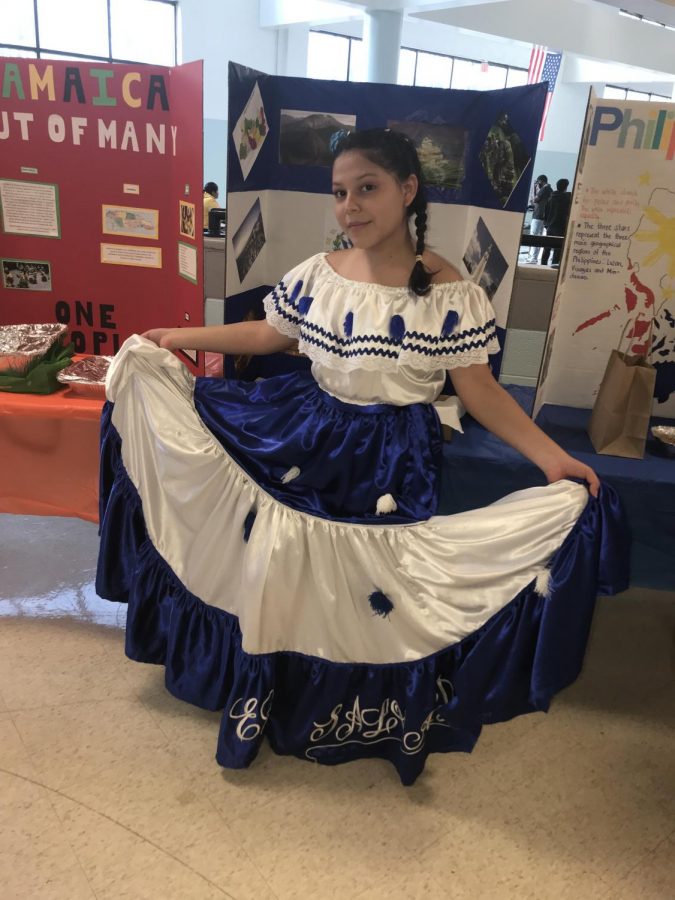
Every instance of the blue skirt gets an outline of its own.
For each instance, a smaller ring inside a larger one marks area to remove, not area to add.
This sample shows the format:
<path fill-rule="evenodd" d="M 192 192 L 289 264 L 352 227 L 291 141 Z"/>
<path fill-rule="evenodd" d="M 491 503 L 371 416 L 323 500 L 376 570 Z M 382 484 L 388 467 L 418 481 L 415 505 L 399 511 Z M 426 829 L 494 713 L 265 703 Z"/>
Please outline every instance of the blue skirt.
<path fill-rule="evenodd" d="M 331 765 L 370 755 L 391 760 L 405 785 L 414 782 L 430 752 L 471 751 L 484 724 L 547 708 L 554 694 L 574 680 L 580 670 L 597 592 L 610 593 L 626 588 L 627 532 L 615 493 L 605 485 L 597 501 L 569 482 L 517 493 L 488 508 L 455 516 L 437 516 L 441 459 L 441 432 L 433 407 L 350 406 L 325 394 L 305 372 L 253 384 L 191 378 L 172 355 L 144 343 L 124 347 L 115 362 L 102 421 L 98 594 L 128 604 L 126 652 L 133 659 L 165 666 L 167 688 L 176 696 L 201 707 L 223 712 L 215 757 L 222 766 L 241 768 L 251 764 L 265 736 L 276 752 Z M 395 510 L 378 516 L 378 503 L 389 494 Z"/>
<path fill-rule="evenodd" d="M 261 488 L 291 508 L 317 516 L 354 522 L 377 521 L 377 500 L 388 493 L 395 499 L 397 509 L 386 516 L 388 524 L 425 520 L 437 512 L 442 458 L 442 434 L 434 407 L 422 403 L 408 406 L 346 404 L 323 391 L 308 372 L 299 372 L 254 383 L 198 377 L 194 390 L 195 407 L 204 424 L 223 447 Z M 288 472 L 296 476 L 285 482 Z"/>

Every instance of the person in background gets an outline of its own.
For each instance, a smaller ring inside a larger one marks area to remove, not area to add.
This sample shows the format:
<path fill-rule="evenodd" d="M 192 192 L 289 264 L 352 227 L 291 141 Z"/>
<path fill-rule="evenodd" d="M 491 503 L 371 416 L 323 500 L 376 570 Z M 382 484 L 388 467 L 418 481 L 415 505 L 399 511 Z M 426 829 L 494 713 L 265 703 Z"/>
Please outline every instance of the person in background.
<path fill-rule="evenodd" d="M 213 182 L 207 182 L 204 186 L 203 190 L 204 218 L 205 223 L 208 223 L 208 215 L 210 210 L 214 208 L 221 208 L 218 199 L 219 189 L 217 184 Z"/>
<path fill-rule="evenodd" d="M 531 204 L 533 208 L 533 215 L 530 227 L 530 233 L 533 235 L 542 235 L 544 231 L 548 202 L 553 192 L 550 186 L 546 175 L 539 175 L 535 182 L 531 199 Z M 535 264 L 538 262 L 540 248 L 536 247 L 531 247 L 527 260 L 528 263 Z"/>
<path fill-rule="evenodd" d="M 569 184 L 569 179 L 559 179 L 556 184 L 556 191 L 552 192 L 549 202 L 545 225 L 547 235 L 564 236 L 566 230 L 571 208 L 571 193 L 567 191 Z M 561 248 L 553 248 L 552 265 L 557 267 L 560 263 Z M 541 265 L 547 265 L 551 249 L 547 246 L 542 252 Z"/>

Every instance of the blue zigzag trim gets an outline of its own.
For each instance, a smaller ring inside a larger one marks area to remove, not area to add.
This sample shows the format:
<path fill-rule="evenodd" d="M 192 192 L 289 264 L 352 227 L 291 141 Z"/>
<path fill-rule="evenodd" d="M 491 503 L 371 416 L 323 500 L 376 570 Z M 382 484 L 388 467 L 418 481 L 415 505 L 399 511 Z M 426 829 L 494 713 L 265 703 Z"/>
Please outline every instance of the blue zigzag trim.
<path fill-rule="evenodd" d="M 389 336 L 377 335 L 359 335 L 347 338 L 342 338 L 315 323 L 309 322 L 303 317 L 299 315 L 292 315 L 282 308 L 280 301 L 284 300 L 295 313 L 296 305 L 290 301 L 283 280 L 271 291 L 274 302 L 275 310 L 280 316 L 296 325 L 301 326 L 304 339 L 312 343 L 304 332 L 309 331 L 319 335 L 325 339 L 332 341 L 340 347 L 352 347 L 356 344 L 368 342 L 397 347 L 399 342 Z M 473 336 L 485 334 L 496 325 L 494 317 L 483 326 L 477 326 L 446 336 L 436 336 L 422 332 L 412 331 L 406 331 L 404 338 L 422 341 L 432 344 L 453 344 Z M 450 353 L 459 352 L 450 346 L 445 346 L 433 351 L 421 351 L 436 355 L 441 355 L 446 352 Z M 277 292 L 278 288 L 282 293 L 281 297 Z"/>
<path fill-rule="evenodd" d="M 302 328 L 300 340 L 304 343 L 312 345 L 332 353 L 341 358 L 350 358 L 360 356 L 378 356 L 397 360 L 401 351 L 413 351 L 429 357 L 455 355 L 468 350 L 484 348 L 495 336 L 494 332 L 481 340 L 474 340 L 453 348 L 441 349 L 429 349 L 413 343 L 404 341 L 400 346 L 400 350 L 395 351 L 378 348 L 356 348 L 348 350 L 342 350 L 335 347 L 310 335 L 306 335 Z"/>
<path fill-rule="evenodd" d="M 486 347 L 492 339 L 496 337 L 496 333 L 492 333 L 481 340 L 471 341 L 457 347 L 429 349 L 417 344 L 405 342 L 401 345 L 401 350 L 410 350 L 428 356 L 438 356 L 453 355 L 464 352 L 465 350 L 478 349 Z"/>
<path fill-rule="evenodd" d="M 301 342 L 313 345 L 330 352 L 341 358 L 348 358 L 358 356 L 378 356 L 386 358 L 397 359 L 399 355 L 398 351 L 389 350 L 378 348 L 367 348 L 347 350 L 338 349 L 323 341 L 310 335 L 305 335 L 301 328 Z"/>

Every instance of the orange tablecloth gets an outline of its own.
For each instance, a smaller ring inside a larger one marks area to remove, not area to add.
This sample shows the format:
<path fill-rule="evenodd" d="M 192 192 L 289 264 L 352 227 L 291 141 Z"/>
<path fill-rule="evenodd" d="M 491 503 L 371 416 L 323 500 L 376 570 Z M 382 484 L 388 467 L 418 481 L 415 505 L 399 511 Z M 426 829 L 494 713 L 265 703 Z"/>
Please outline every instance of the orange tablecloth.
<path fill-rule="evenodd" d="M 78 397 L 64 389 L 54 394 L 43 396 L 0 392 L 0 512 L 20 514 L 70 516 L 96 522 L 98 517 L 99 423 L 103 400 Z"/>

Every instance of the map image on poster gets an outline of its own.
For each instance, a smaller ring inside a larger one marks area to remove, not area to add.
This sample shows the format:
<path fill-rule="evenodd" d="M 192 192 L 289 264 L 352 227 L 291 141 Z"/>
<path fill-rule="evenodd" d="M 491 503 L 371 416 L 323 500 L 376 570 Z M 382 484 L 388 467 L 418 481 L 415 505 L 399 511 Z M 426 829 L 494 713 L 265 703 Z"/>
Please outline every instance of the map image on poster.
<path fill-rule="evenodd" d="M 143 237 L 156 240 L 159 236 L 158 217 L 158 210 L 103 205 L 103 224 L 102 229 L 104 234 L 118 234 L 133 237 Z"/>
<path fill-rule="evenodd" d="M 628 342 L 628 352 L 633 355 L 648 355 L 657 372 L 655 395 L 657 402 L 665 403 L 675 391 L 675 192 L 659 187 L 653 192 L 636 229 L 630 236 L 625 252 L 625 276 L 623 290 L 623 304 L 616 304 L 577 324 L 574 334 L 592 328 L 605 319 L 613 317 L 619 320 L 624 337 Z"/>
<path fill-rule="evenodd" d="M 247 177 L 255 162 L 268 133 L 268 127 L 262 99 L 259 88 L 256 82 L 246 105 L 237 122 L 232 134 L 243 176 Z"/>
<path fill-rule="evenodd" d="M 460 189 L 465 177 L 465 161 L 467 138 L 467 131 L 461 126 L 405 121 L 388 121 L 388 127 L 405 134 L 413 141 L 419 156 L 425 181 L 429 185 L 452 190 Z"/>

